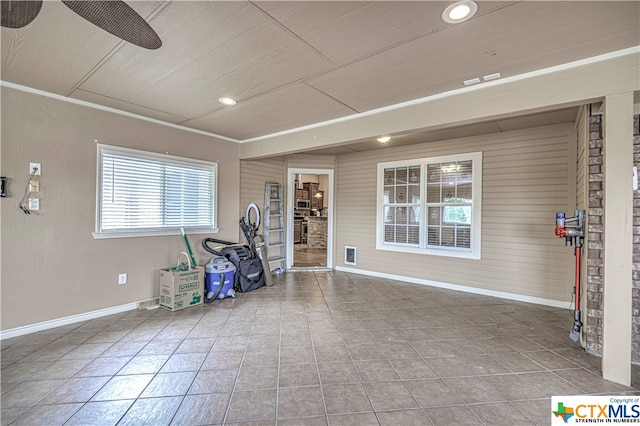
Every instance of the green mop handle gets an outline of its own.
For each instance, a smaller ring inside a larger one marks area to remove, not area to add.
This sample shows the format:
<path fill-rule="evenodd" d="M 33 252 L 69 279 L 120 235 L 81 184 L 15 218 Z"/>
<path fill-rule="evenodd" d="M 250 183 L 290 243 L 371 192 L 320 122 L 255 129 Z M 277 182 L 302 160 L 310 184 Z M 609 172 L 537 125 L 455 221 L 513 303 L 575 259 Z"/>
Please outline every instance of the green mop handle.
<path fill-rule="evenodd" d="M 181 227 L 180 230 L 186 246 L 189 255 L 191 260 L 191 267 L 192 269 L 196 267 L 196 262 L 191 248 L 186 234 L 183 227 Z"/>

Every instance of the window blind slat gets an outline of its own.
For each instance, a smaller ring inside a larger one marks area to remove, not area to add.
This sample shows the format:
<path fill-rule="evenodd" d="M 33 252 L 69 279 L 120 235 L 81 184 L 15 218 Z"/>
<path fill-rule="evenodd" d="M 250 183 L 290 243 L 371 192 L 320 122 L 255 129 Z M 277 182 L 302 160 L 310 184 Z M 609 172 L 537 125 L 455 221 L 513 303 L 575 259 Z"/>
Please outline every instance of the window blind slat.
<path fill-rule="evenodd" d="M 97 232 L 124 231 L 133 231 L 188 227 L 215 228 L 215 204 L 216 164 L 176 157 L 161 157 L 156 154 L 104 146 L 99 146 L 100 152 L 101 179 L 99 183 L 100 189 L 100 208 Z"/>

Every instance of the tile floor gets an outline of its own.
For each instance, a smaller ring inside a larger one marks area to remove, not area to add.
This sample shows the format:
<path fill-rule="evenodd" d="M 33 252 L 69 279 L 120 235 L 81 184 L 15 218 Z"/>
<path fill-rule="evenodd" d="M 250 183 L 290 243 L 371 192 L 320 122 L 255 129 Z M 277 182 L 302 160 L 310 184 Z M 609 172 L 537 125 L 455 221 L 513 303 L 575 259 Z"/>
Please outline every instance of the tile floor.
<path fill-rule="evenodd" d="M 568 339 L 572 315 L 565 310 L 338 272 L 292 272 L 275 277 L 275 285 L 214 303 L 173 313 L 159 309 L 132 311 L 2 341 L 1 400 L 3 425 L 189 425 L 214 424 L 289 425 L 359 425 L 550 424 L 550 395 L 587 394 L 640 394 L 640 369 L 633 367 L 634 389 L 599 378 L 599 358 L 589 356 Z"/>

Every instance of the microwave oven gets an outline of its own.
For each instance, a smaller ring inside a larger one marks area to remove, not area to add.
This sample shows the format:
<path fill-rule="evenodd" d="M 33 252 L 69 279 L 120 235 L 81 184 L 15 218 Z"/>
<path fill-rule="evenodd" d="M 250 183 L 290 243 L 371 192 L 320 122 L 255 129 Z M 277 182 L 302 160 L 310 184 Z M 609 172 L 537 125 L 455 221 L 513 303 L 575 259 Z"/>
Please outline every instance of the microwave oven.
<path fill-rule="evenodd" d="M 310 200 L 301 199 L 297 199 L 296 202 L 296 209 L 299 209 L 306 210 L 310 209 Z"/>

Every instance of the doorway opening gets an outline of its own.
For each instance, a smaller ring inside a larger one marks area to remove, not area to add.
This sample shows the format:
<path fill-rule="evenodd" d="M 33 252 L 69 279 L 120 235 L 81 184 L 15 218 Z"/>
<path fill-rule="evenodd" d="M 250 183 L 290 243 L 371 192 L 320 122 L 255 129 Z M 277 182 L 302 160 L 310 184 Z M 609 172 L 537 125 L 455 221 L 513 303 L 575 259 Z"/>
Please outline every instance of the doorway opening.
<path fill-rule="evenodd" d="M 288 223 L 292 224 L 288 229 L 288 239 L 287 268 L 296 269 L 323 269 L 332 268 L 332 259 L 333 199 L 333 170 L 321 169 L 289 169 L 288 175 Z"/>

